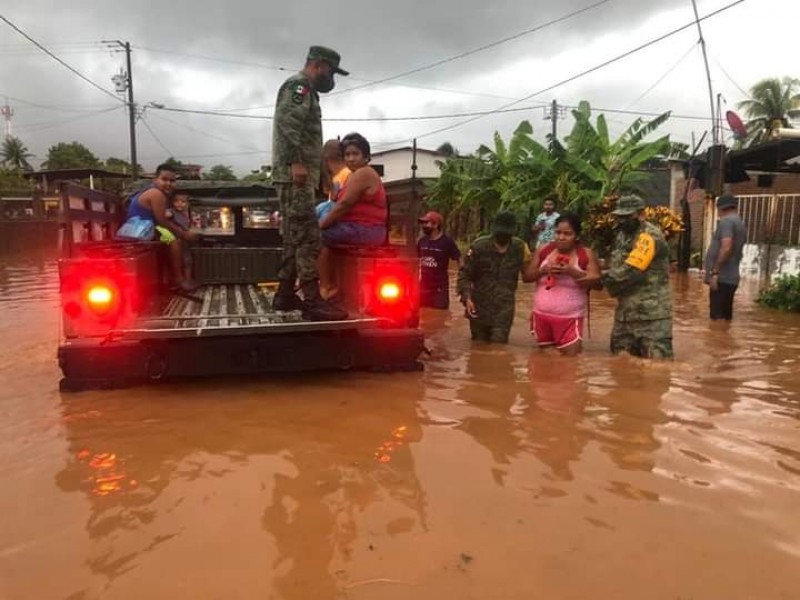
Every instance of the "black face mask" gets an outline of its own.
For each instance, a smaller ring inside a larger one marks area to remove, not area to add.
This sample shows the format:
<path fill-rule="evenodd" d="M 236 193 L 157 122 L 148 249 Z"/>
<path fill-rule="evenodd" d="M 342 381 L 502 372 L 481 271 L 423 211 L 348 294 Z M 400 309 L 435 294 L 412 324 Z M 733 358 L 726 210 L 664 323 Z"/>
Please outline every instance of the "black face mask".
<path fill-rule="evenodd" d="M 333 90 L 335 86 L 335 83 L 333 74 L 328 74 L 320 73 L 315 80 L 314 86 L 316 90 L 321 93 L 327 93 Z"/>
<path fill-rule="evenodd" d="M 636 232 L 640 226 L 640 222 L 638 218 L 625 218 L 617 221 L 616 227 L 621 231 L 628 234 Z"/>
<path fill-rule="evenodd" d="M 422 230 L 425 235 L 429 235 L 433 232 L 433 228 L 431 227 L 424 226 L 423 225 Z"/>
<path fill-rule="evenodd" d="M 505 246 L 510 243 L 512 238 L 511 234 L 498 233 L 493 236 L 495 240 L 500 246 Z"/>

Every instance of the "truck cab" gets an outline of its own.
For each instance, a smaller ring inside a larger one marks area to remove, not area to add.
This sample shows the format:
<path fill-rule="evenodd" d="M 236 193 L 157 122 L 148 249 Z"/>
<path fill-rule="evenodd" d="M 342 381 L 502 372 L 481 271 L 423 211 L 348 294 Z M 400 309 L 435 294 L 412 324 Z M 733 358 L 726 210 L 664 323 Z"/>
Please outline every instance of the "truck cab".
<path fill-rule="evenodd" d="M 62 327 L 58 356 L 63 376 L 61 387 L 66 390 L 114 386 L 179 377 L 336 369 L 406 370 L 419 368 L 418 359 L 424 348 L 419 322 L 418 259 L 404 247 L 388 244 L 375 248 L 343 247 L 333 248 L 341 304 L 351 316 L 345 321 L 305 322 L 299 311 L 277 312 L 271 309 L 281 257 L 280 215 L 275 189 L 261 184 L 182 182 L 178 186 L 189 194 L 193 226 L 202 236 L 191 249 L 193 276 L 200 286 L 196 292 L 175 294 L 168 286 L 165 247 L 161 242 L 118 241 L 113 237 L 125 214 L 122 198 L 73 184 L 64 185 L 61 192 L 61 256 L 59 263 Z"/>

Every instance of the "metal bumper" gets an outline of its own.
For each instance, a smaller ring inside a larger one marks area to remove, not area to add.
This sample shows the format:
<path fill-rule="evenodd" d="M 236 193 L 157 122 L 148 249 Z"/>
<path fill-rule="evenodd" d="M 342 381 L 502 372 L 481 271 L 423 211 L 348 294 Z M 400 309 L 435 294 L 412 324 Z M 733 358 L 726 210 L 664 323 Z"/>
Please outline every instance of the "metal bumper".
<path fill-rule="evenodd" d="M 63 391 L 109 387 L 121 387 L 137 383 L 175 378 L 321 370 L 412 370 L 420 367 L 418 360 L 424 349 L 422 332 L 416 329 L 357 329 L 242 336 L 131 340 L 101 342 L 97 340 L 67 341 L 58 348 L 58 361 L 64 376 L 60 386 Z"/>

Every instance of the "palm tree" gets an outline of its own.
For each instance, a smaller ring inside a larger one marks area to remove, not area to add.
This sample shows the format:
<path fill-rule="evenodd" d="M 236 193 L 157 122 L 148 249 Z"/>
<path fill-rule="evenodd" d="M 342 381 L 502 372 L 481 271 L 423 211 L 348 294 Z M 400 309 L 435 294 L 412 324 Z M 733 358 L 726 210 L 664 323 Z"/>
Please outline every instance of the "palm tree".
<path fill-rule="evenodd" d="M 747 124 L 749 145 L 754 145 L 767 140 L 776 128 L 791 128 L 790 119 L 800 118 L 800 79 L 786 77 L 782 79 L 770 78 L 757 82 L 750 90 L 750 98 L 738 103 L 738 107 L 743 110 L 748 118 Z"/>
<path fill-rule="evenodd" d="M 13 170 L 31 170 L 31 167 L 27 159 L 33 156 L 28 150 L 21 140 L 17 137 L 9 136 L 3 142 L 0 152 L 0 159 L 4 166 L 11 168 Z"/>

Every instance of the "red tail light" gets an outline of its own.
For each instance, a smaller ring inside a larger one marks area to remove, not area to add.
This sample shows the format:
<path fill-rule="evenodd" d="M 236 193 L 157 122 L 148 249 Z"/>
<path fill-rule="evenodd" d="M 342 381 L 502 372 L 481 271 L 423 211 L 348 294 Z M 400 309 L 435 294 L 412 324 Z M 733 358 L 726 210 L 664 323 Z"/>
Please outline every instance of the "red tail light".
<path fill-rule="evenodd" d="M 391 280 L 384 280 L 379 283 L 378 292 L 378 296 L 381 301 L 388 304 L 395 303 L 401 300 L 403 296 L 403 289 L 399 281 Z"/>
<path fill-rule="evenodd" d="M 86 297 L 88 303 L 94 310 L 103 312 L 107 311 L 114 299 L 114 293 L 109 287 L 102 285 L 96 285 L 88 290 Z"/>
<path fill-rule="evenodd" d="M 83 296 L 86 305 L 92 312 L 98 316 L 108 316 L 119 309 L 120 294 L 116 286 L 109 282 L 101 281 L 103 282 L 91 282 L 86 286 Z"/>

